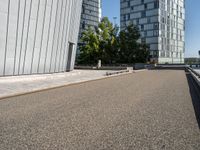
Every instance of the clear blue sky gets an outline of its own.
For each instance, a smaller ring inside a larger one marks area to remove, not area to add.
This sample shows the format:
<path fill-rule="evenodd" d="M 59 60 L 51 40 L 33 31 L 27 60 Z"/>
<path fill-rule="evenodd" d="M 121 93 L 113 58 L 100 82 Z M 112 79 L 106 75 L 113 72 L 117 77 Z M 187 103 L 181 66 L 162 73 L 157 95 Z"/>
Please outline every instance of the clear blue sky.
<path fill-rule="evenodd" d="M 186 57 L 193 57 L 198 56 L 198 50 L 200 50 L 200 0 L 186 0 Z M 119 25 L 120 19 L 120 0 L 102 0 L 103 2 L 103 16 L 108 16 L 113 23 L 114 21 L 113 17 L 117 17 L 117 22 Z"/>

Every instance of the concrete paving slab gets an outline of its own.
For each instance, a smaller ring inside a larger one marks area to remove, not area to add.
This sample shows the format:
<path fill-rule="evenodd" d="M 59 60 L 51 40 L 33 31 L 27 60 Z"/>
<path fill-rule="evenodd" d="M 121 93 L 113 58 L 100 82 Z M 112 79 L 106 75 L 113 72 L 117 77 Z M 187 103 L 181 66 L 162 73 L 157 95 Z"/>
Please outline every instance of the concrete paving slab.
<path fill-rule="evenodd" d="M 19 76 L 1 77 L 0 80 L 0 99 L 1 99 L 18 95 L 30 93 L 53 88 L 65 86 L 89 81 L 107 78 L 106 73 L 109 72 L 114 72 L 116 71 L 102 70 L 75 70 L 71 72 L 59 73 L 51 74 L 31 75 L 23 76 Z M 125 72 L 121 74 L 126 74 L 130 72 Z M 117 75 L 113 75 L 113 76 L 122 75 L 120 74 L 115 74 Z"/>

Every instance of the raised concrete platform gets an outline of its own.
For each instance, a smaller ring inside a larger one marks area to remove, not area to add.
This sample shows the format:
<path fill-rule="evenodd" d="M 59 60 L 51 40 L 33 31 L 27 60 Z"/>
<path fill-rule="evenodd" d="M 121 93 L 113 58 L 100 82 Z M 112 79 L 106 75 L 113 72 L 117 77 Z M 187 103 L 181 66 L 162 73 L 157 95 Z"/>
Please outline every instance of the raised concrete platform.
<path fill-rule="evenodd" d="M 80 83 L 88 81 L 96 80 L 105 78 L 109 77 L 105 75 L 108 73 L 113 73 L 117 71 L 99 70 L 75 70 L 71 72 L 62 73 L 48 74 L 35 75 L 19 76 L 4 77 L 0 77 L 0 99 L 28 93 L 35 92 L 48 89 L 65 86 L 68 85 Z M 124 72 L 124 73 L 112 75 L 113 76 L 130 73 L 128 72 Z"/>

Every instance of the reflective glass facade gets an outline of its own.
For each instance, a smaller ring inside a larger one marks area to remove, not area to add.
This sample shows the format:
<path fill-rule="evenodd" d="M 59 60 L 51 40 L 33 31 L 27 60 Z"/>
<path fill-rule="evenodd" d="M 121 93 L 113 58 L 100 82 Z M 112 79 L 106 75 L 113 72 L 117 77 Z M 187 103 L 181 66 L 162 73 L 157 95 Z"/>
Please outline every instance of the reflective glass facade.
<path fill-rule="evenodd" d="M 122 30 L 128 24 L 132 23 L 138 26 L 141 32 L 141 37 L 140 42 L 146 42 L 150 47 L 150 53 L 151 61 L 162 63 L 184 63 L 185 41 L 185 0 L 121 0 L 121 26 Z"/>

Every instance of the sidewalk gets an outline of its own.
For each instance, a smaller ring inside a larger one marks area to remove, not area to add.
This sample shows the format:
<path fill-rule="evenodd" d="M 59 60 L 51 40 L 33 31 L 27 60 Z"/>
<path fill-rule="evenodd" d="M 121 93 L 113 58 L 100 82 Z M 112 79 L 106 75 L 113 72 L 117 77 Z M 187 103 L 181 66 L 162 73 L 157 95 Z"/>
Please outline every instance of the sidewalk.
<path fill-rule="evenodd" d="M 48 74 L 38 75 L 34 75 L 5 77 L 0 77 L 0 99 L 28 93 L 44 90 L 53 88 L 60 87 L 72 84 L 80 83 L 88 81 L 96 80 L 100 79 L 107 78 L 106 73 L 109 72 L 114 72 L 116 71 L 100 70 L 75 70 L 71 72 L 62 73 Z M 122 74 L 126 74 L 128 73 L 124 73 Z M 118 75 L 113 75 L 116 76 Z"/>

